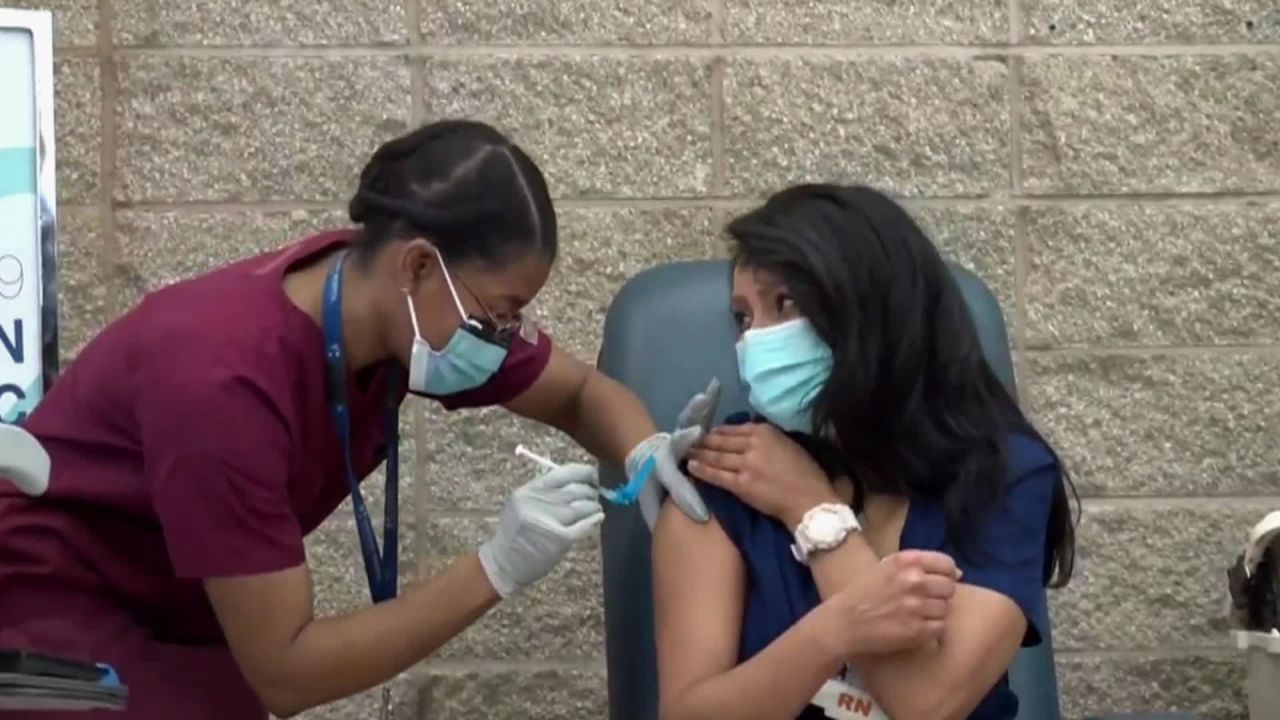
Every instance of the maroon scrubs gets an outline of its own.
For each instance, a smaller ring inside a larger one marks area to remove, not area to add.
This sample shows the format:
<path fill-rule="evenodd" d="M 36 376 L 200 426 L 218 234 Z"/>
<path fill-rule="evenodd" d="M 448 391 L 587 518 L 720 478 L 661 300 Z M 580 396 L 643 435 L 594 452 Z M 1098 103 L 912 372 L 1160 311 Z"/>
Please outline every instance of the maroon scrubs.
<path fill-rule="evenodd" d="M 100 717 L 175 720 L 263 718 L 267 714 L 232 659 L 201 582 L 203 578 L 268 573 L 304 564 L 304 540 L 348 495 L 340 448 L 327 404 L 322 328 L 288 299 L 281 286 L 287 269 L 351 241 L 351 230 L 317 235 L 277 252 L 257 256 L 154 292 L 87 345 L 25 423 L 53 457 L 49 492 L 32 500 L 0 481 L 0 648 L 28 649 L 114 665 L 130 689 L 129 711 Z M 517 338 L 501 371 L 482 388 L 440 400 L 449 408 L 501 404 L 520 394 L 539 377 L 550 357 L 551 342 L 541 333 L 533 344 Z M 383 372 L 349 386 L 356 474 L 364 478 L 385 459 Z M 48 720 L 63 714 L 31 713 L 30 718 Z M 90 718 L 97 714 L 73 713 L 68 718 Z"/>

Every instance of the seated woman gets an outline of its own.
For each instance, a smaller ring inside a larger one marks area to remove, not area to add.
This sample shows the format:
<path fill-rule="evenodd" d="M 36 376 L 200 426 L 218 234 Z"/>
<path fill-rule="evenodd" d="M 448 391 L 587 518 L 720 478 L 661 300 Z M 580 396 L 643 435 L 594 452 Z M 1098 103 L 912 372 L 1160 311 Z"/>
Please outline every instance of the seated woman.
<path fill-rule="evenodd" d="M 1073 489 L 1055 454 L 986 364 L 965 302 L 933 244 L 903 209 L 876 190 L 809 184 L 784 190 L 727 226 L 735 247 L 732 307 L 742 332 L 736 351 L 756 422 L 715 428 L 691 453 L 689 464 L 715 522 L 696 524 L 669 505 L 662 509 L 652 553 L 662 719 L 891 718 L 895 720 L 1011 720 L 1019 708 L 1006 674 L 1019 648 L 1039 643 L 1049 624 L 1042 588 L 1066 583 L 1073 565 L 1074 528 L 1068 491 Z"/>

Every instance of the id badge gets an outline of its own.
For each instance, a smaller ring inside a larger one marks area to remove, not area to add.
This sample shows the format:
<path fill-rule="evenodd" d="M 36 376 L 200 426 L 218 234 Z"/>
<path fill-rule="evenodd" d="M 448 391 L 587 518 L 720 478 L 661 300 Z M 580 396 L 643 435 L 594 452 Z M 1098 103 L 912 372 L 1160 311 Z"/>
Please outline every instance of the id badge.
<path fill-rule="evenodd" d="M 834 720 L 890 720 L 870 694 L 859 687 L 856 676 L 847 668 L 840 676 L 828 680 L 811 700 L 811 704 L 821 708 L 827 718 Z"/>

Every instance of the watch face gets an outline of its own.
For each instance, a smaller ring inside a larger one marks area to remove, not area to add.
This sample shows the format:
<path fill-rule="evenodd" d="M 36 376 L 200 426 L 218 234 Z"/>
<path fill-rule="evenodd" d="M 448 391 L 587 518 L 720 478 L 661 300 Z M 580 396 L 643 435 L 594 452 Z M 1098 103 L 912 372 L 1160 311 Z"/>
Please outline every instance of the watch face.
<path fill-rule="evenodd" d="M 841 528 L 840 520 L 832 513 L 824 512 L 814 516 L 811 520 L 808 533 L 815 541 L 822 542 L 833 540 L 838 534 Z"/>

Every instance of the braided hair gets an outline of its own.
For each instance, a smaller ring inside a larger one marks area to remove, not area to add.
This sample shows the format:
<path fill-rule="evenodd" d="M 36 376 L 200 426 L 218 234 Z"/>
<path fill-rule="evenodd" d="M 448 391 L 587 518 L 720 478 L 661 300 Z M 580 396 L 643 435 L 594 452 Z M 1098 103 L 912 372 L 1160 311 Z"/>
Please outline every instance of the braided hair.
<path fill-rule="evenodd" d="M 535 250 L 550 263 L 557 253 L 557 220 L 543 174 L 525 152 L 493 127 L 479 121 L 447 120 L 430 123 L 378 147 L 360 174 L 359 186 L 348 207 L 349 219 L 361 226 L 361 236 L 356 245 L 357 256 L 367 260 L 392 240 L 419 237 L 428 238 L 446 260 L 458 263 L 478 260 L 495 266 Z"/>

